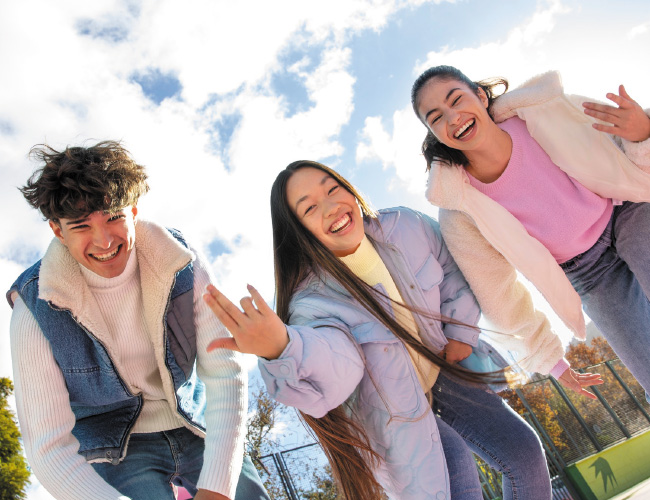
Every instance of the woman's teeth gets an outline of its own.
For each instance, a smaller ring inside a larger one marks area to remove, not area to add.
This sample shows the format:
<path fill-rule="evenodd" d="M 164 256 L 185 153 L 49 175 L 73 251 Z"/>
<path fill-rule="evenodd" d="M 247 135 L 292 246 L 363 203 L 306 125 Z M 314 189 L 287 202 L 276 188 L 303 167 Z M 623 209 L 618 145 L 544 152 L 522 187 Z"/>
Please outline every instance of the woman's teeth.
<path fill-rule="evenodd" d="M 461 135 L 470 127 L 475 123 L 474 119 L 472 119 L 467 122 L 459 129 L 458 129 L 454 135 L 455 138 L 460 138 Z"/>
<path fill-rule="evenodd" d="M 341 230 L 348 225 L 351 221 L 349 214 L 345 214 L 345 215 L 331 226 L 330 230 L 333 234 Z"/>

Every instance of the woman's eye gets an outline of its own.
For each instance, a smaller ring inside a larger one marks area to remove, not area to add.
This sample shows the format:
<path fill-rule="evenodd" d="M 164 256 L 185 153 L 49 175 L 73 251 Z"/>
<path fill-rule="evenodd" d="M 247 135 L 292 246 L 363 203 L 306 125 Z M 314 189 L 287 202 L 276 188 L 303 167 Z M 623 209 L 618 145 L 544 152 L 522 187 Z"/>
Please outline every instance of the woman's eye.
<path fill-rule="evenodd" d="M 441 117 L 440 116 L 436 116 L 431 122 L 431 126 L 432 125 L 439 121 Z"/>
<path fill-rule="evenodd" d="M 337 190 L 339 186 L 337 185 L 335 186 L 333 186 L 328 192 L 328 194 L 332 194 L 333 193 Z"/>
<path fill-rule="evenodd" d="M 309 214 L 313 209 L 315 206 L 316 205 L 312 205 L 308 207 L 305 211 L 303 216 L 305 216 Z"/>
<path fill-rule="evenodd" d="M 461 96 L 457 96 L 459 97 L 455 98 L 452 104 L 453 105 L 455 105 L 460 100 Z"/>

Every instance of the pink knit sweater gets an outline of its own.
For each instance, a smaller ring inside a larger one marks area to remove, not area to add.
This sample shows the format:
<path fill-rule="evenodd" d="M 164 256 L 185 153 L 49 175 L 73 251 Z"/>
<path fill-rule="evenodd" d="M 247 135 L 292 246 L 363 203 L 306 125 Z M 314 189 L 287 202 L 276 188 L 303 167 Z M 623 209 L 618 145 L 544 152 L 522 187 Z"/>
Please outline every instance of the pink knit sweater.
<path fill-rule="evenodd" d="M 496 181 L 486 184 L 469 175 L 471 185 L 504 207 L 521 222 L 529 234 L 541 242 L 560 264 L 593 247 L 607 225 L 613 210 L 612 200 L 603 198 L 590 191 L 555 165 L 550 158 L 528 132 L 525 122 L 516 116 L 497 125 L 512 137 L 513 148 L 510 160 L 504 172 Z"/>

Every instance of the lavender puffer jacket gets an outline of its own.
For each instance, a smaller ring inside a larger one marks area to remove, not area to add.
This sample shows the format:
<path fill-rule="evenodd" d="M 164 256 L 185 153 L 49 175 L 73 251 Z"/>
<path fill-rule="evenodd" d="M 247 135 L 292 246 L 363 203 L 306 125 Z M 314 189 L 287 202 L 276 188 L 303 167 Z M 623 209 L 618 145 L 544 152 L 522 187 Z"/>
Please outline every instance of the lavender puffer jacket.
<path fill-rule="evenodd" d="M 290 342 L 277 360 L 259 360 L 259 366 L 270 395 L 278 401 L 318 418 L 346 401 L 366 431 L 376 452 L 384 459 L 375 472 L 376 478 L 392 499 L 424 500 L 450 498 L 449 479 L 436 421 L 420 385 L 410 357 L 403 343 L 360 305 L 334 280 L 310 275 L 292 297 L 288 330 Z M 477 323 L 480 312 L 476 301 L 465 280 L 443 242 L 437 222 L 422 213 L 401 207 L 379 211 L 378 224 L 366 221 L 365 232 L 373 242 L 405 301 L 421 310 L 437 313 L 473 325 Z M 439 322 L 414 314 L 423 342 L 437 352 L 452 338 L 483 349 L 476 330 Z M 378 387 L 371 381 L 371 374 Z"/>

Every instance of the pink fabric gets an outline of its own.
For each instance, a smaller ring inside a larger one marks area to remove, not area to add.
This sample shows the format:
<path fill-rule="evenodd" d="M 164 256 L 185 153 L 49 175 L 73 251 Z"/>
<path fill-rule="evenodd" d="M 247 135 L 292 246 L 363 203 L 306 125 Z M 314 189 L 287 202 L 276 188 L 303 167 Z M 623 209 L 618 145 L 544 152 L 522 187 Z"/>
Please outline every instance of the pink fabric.
<path fill-rule="evenodd" d="M 555 379 L 559 379 L 565 371 L 569 368 L 570 368 L 570 365 L 566 358 L 562 358 L 552 369 L 550 373 Z"/>
<path fill-rule="evenodd" d="M 516 116 L 497 125 L 511 136 L 513 144 L 512 155 L 504 172 L 496 181 L 486 184 L 469 175 L 471 185 L 504 207 L 523 224 L 529 234 L 538 240 L 547 248 L 558 263 L 563 263 L 593 246 L 606 227 L 613 210 L 612 200 L 603 198 L 590 191 L 555 165 L 550 158 L 528 132 L 525 122 Z"/>

